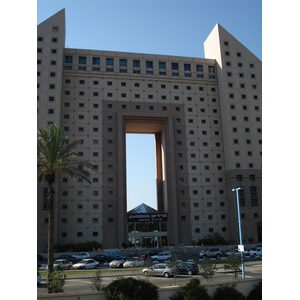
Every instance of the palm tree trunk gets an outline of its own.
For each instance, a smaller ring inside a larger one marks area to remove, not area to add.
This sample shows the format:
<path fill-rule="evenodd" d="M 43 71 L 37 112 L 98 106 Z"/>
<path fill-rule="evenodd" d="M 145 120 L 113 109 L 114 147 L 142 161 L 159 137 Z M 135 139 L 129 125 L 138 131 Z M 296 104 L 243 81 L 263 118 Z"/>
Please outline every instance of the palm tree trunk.
<path fill-rule="evenodd" d="M 49 198 L 48 196 L 49 201 L 49 205 L 48 224 L 48 284 L 50 281 L 50 276 L 53 271 L 54 255 L 54 204 L 55 192 L 53 186 L 54 180 L 49 180 L 48 178 L 48 192 Z"/>

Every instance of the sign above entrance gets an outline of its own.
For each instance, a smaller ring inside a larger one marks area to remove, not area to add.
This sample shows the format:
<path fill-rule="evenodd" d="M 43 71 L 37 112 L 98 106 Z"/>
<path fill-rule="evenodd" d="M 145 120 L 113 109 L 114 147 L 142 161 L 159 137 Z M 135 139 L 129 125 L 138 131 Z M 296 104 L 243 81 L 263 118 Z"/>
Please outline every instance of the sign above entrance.
<path fill-rule="evenodd" d="M 130 222 L 154 222 L 163 221 L 167 221 L 167 213 L 144 213 L 140 214 L 127 214 L 127 221 Z"/>

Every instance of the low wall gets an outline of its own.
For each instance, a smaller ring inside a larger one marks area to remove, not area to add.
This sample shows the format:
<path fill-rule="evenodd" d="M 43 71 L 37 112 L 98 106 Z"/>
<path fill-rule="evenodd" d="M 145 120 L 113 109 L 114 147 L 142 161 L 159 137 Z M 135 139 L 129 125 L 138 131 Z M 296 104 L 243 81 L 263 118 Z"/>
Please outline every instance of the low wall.
<path fill-rule="evenodd" d="M 262 281 L 262 277 L 254 277 L 256 278 L 244 279 L 240 279 L 232 281 L 227 281 L 212 283 L 201 283 L 201 286 L 204 286 L 207 290 L 209 295 L 212 297 L 214 293 L 218 287 L 228 285 L 230 286 L 235 285 L 236 289 L 246 296 L 248 295 L 255 285 Z M 67 294 L 59 293 L 61 294 L 50 294 L 43 296 L 37 296 L 37 299 L 42 300 L 56 300 L 60 299 L 71 300 L 107 300 L 105 292 L 101 291 L 102 292 L 93 292 L 81 294 L 77 293 Z M 177 292 L 179 288 L 178 286 L 158 288 L 159 300 L 169 300 L 170 296 L 171 296 Z"/>

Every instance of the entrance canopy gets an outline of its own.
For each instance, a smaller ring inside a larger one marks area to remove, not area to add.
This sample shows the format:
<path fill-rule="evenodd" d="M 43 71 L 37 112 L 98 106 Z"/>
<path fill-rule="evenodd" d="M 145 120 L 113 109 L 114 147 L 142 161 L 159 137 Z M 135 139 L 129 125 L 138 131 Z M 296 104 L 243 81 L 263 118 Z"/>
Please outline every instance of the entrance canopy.
<path fill-rule="evenodd" d="M 142 204 L 131 210 L 127 213 L 127 221 L 130 222 L 152 222 L 167 221 L 167 213 L 163 213 L 159 212 L 158 211 L 143 203 Z"/>

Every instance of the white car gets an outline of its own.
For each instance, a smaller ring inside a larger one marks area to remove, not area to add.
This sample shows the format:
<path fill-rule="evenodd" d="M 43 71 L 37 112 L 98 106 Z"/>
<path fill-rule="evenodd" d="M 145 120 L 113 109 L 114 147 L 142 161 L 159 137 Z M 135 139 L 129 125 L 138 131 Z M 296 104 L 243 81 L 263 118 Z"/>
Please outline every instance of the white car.
<path fill-rule="evenodd" d="M 121 257 L 119 257 L 114 260 L 110 262 L 109 267 L 112 268 L 122 268 L 124 263 L 125 261 L 126 263 L 127 258 L 123 257 L 123 258 Z"/>
<path fill-rule="evenodd" d="M 262 247 L 257 247 L 255 248 L 250 250 L 250 256 L 255 257 L 262 257 Z"/>
<path fill-rule="evenodd" d="M 154 261 L 158 261 L 160 262 L 167 261 L 171 260 L 171 254 L 168 252 L 161 252 L 157 255 L 151 256 L 151 259 Z"/>
<path fill-rule="evenodd" d="M 79 262 L 73 265 L 73 268 L 76 269 L 88 269 L 97 268 L 99 266 L 99 262 L 98 262 L 93 259 L 84 259 Z"/>
<path fill-rule="evenodd" d="M 145 263 L 143 259 L 141 258 L 131 258 L 127 260 L 123 265 L 124 268 L 141 267 L 143 267 Z"/>
<path fill-rule="evenodd" d="M 76 259 L 77 260 L 81 260 L 83 259 L 90 258 L 90 254 L 86 252 L 81 252 L 77 253 L 73 255 Z"/>

